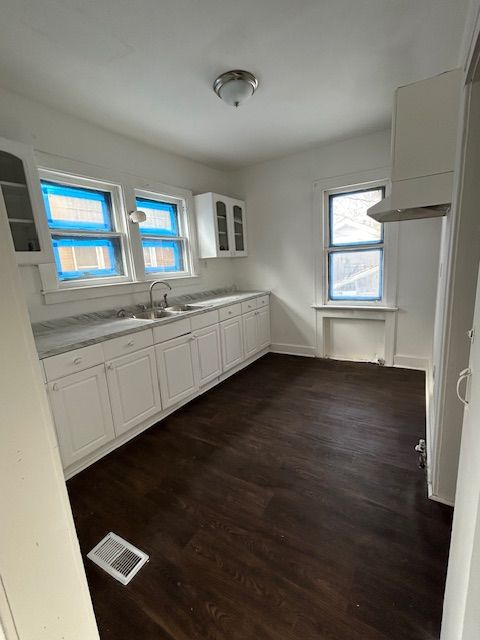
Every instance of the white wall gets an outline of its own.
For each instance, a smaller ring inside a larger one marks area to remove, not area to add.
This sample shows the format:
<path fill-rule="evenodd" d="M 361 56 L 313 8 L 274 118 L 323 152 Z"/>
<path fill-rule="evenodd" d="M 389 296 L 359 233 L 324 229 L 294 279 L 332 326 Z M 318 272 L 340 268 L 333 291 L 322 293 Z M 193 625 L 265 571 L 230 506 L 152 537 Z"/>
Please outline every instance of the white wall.
<path fill-rule="evenodd" d="M 194 194 L 206 191 L 215 191 L 228 194 L 233 191 L 233 179 L 232 175 L 137 142 L 17 95 L 0 89 L 0 136 L 23 142 L 34 147 L 39 165 L 62 169 L 70 168 L 88 175 L 90 166 L 95 165 L 96 174 L 101 174 L 103 167 L 109 175 L 129 176 L 132 180 L 134 176 L 192 190 Z M 37 267 L 22 266 L 20 271 L 25 289 L 31 318 L 35 321 L 114 307 L 146 301 L 146 294 L 112 297 L 80 302 L 44 305 L 40 291 L 41 285 Z M 175 285 L 175 291 L 181 294 L 193 291 L 231 285 L 234 281 L 232 260 L 211 260 L 200 262 L 200 276 L 194 284 L 190 283 L 186 286 Z"/>
<path fill-rule="evenodd" d="M 298 353 L 314 354 L 316 339 L 316 313 L 311 307 L 315 300 L 315 285 L 314 274 L 315 252 L 321 250 L 321 239 L 314 236 L 314 215 L 320 215 L 320 211 L 314 211 L 313 183 L 335 177 L 388 167 L 390 163 L 390 132 L 384 131 L 327 145 L 308 151 L 252 166 L 238 173 L 241 195 L 246 196 L 248 211 L 248 236 L 250 256 L 241 261 L 237 268 L 236 281 L 242 287 L 249 288 L 253 286 L 272 290 L 272 341 L 280 348 L 293 345 Z M 395 354 L 401 357 L 403 364 L 431 358 L 432 341 L 441 223 L 439 219 L 407 222 L 399 224 L 398 267 L 398 303 L 399 307 Z M 339 353 L 345 358 L 341 345 L 332 345 L 331 353 Z M 377 322 L 376 327 L 379 332 L 384 332 L 384 322 Z M 369 338 L 374 345 L 376 340 L 370 334 Z"/>
<path fill-rule="evenodd" d="M 0 307 L 0 351 L 3 357 L 0 372 L 0 467 L 0 512 L 1 516 L 0 537 L 0 625 L 10 639 L 35 640 L 45 639 L 95 640 L 99 638 L 67 494 L 55 433 L 44 384 L 41 378 L 25 302 L 21 290 L 10 233 L 3 205 L 0 209 L 0 293 L 2 303 Z"/>

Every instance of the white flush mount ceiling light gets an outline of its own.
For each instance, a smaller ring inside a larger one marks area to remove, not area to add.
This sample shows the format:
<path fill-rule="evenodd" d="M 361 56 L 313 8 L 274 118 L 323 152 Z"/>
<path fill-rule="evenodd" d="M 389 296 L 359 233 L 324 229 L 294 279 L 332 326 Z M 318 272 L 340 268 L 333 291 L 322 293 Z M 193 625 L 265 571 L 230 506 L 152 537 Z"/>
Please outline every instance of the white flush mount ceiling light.
<path fill-rule="evenodd" d="M 232 106 L 238 107 L 251 97 L 258 87 L 259 83 L 257 78 L 250 72 L 242 70 L 233 70 L 224 73 L 217 78 L 214 83 L 213 88 L 215 92 L 223 101 Z"/>

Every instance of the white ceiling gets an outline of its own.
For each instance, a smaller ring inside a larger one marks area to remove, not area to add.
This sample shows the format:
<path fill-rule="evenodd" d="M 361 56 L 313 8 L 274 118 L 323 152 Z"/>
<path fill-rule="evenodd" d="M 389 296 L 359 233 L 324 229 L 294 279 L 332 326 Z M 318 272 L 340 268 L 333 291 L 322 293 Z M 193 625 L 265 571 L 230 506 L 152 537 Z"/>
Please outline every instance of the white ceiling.
<path fill-rule="evenodd" d="M 3 0 L 0 27 L 0 85 L 123 134 L 215 166 L 235 168 L 338 139 L 386 127 L 390 121 L 394 87 L 456 67 L 469 0 L 172 0 Z M 258 75 L 261 87 L 251 100 L 237 110 L 224 104 L 210 89 L 216 76 L 232 68 L 244 68 Z"/>

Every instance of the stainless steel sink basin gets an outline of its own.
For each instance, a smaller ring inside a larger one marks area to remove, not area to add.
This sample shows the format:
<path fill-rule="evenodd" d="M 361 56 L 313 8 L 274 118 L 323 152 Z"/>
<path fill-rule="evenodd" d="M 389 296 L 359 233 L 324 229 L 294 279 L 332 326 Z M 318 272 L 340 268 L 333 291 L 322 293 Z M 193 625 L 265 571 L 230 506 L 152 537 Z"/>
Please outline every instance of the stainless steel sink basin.
<path fill-rule="evenodd" d="M 194 306 L 188 305 L 171 305 L 173 306 L 166 307 L 165 310 L 166 313 L 183 313 L 188 311 L 192 311 L 197 309 L 199 308 Z"/>
<path fill-rule="evenodd" d="M 154 320 L 162 318 L 171 317 L 173 314 L 166 311 L 162 309 L 151 309 L 135 313 L 132 317 L 138 319 L 143 319 Z"/>

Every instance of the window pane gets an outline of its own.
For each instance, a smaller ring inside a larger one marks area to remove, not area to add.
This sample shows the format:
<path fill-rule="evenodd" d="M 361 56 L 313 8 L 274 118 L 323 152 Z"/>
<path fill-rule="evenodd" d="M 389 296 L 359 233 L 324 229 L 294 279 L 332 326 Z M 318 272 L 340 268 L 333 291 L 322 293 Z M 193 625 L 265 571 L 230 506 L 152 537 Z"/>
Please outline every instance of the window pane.
<path fill-rule="evenodd" d="M 329 296 L 331 300 L 382 300 L 382 285 L 383 249 L 374 250 L 345 251 L 331 252 L 329 256 Z"/>
<path fill-rule="evenodd" d="M 52 241 L 55 260 L 59 279 L 64 280 L 82 279 L 123 275 L 120 240 L 116 238 L 101 239 L 97 238 L 52 236 Z"/>
<path fill-rule="evenodd" d="M 137 209 L 145 212 L 147 217 L 146 221 L 139 224 L 140 229 L 142 233 L 146 234 L 166 236 L 179 236 L 177 205 L 172 203 L 162 202 L 137 197 L 136 202 Z"/>
<path fill-rule="evenodd" d="M 143 239 L 142 243 L 146 272 L 181 272 L 185 270 L 184 259 L 184 254 L 182 241 L 176 240 L 151 240 Z"/>
<path fill-rule="evenodd" d="M 384 187 L 332 195 L 329 198 L 330 224 L 330 245 L 333 246 L 382 242 L 383 226 L 367 215 L 367 209 L 383 199 L 385 192 Z"/>
<path fill-rule="evenodd" d="M 45 181 L 41 181 L 42 189 L 49 227 L 60 229 L 71 229 L 91 231 L 112 231 L 111 199 L 110 193 L 78 187 L 74 187 Z"/>

